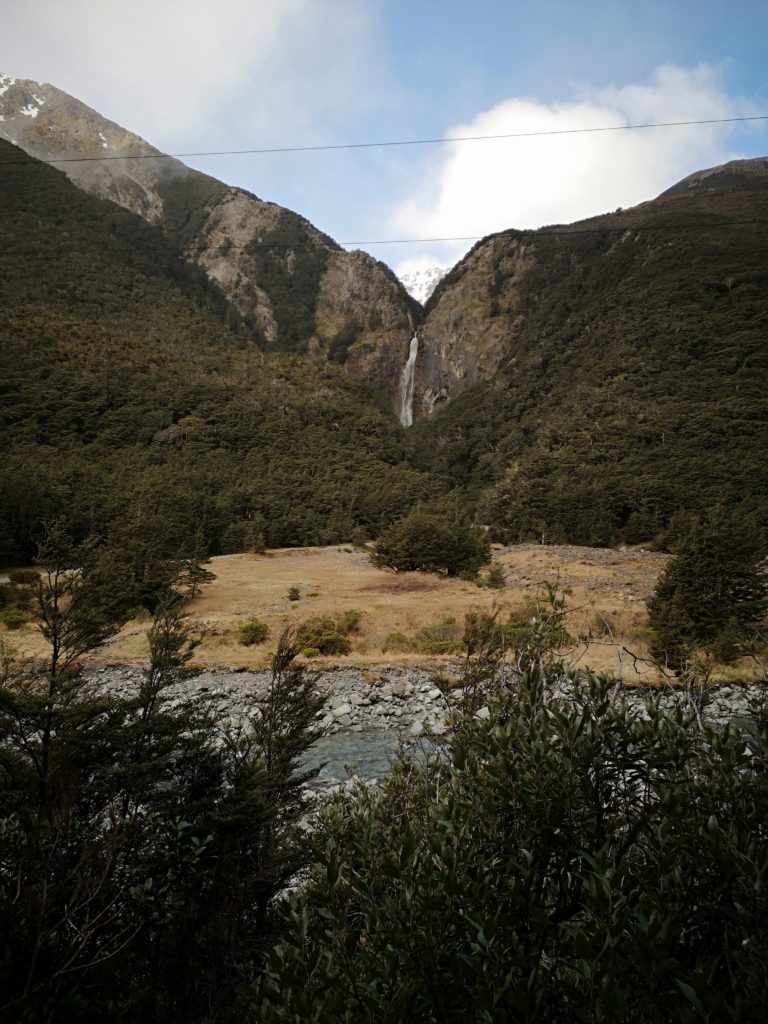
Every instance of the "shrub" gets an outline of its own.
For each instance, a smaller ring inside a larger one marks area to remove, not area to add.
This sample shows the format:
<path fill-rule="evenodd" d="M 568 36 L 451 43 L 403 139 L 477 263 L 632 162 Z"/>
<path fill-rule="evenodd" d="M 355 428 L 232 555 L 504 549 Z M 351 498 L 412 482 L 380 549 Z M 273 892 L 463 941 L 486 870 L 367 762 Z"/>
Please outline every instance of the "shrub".
<path fill-rule="evenodd" d="M 25 615 L 17 609 L 4 609 L 0 614 L 0 621 L 10 630 L 18 630 L 25 621 Z"/>
<path fill-rule="evenodd" d="M 283 936 L 271 957 L 256 999 L 261 1024 L 305 1020 L 321 1023 L 413 1021 L 533 1021 L 686 1024 L 699 1020 L 757 1023 L 764 1019 L 768 892 L 762 880 L 768 864 L 764 809 L 768 800 L 768 739 L 764 732 L 745 741 L 736 730 L 699 729 L 683 703 L 666 711 L 650 698 L 643 715 L 612 699 L 613 679 L 573 679 L 570 700 L 542 693 L 562 679 L 562 666 L 549 677 L 532 668 L 491 701 L 488 722 L 465 717 L 446 738 L 447 756 L 424 764 L 401 758 L 383 786 L 337 797 L 323 811 L 308 881 L 282 910 Z"/>
<path fill-rule="evenodd" d="M 498 563 L 493 563 L 489 568 L 483 582 L 488 587 L 495 589 L 504 589 L 506 585 L 506 575 L 502 566 Z"/>
<path fill-rule="evenodd" d="M 351 649 L 351 644 L 347 637 L 342 634 L 335 631 L 328 631 L 317 636 L 315 645 L 321 654 L 326 655 L 345 655 L 350 653 Z"/>
<path fill-rule="evenodd" d="M 267 639 L 269 635 L 269 630 L 267 625 L 258 619 L 253 619 L 241 626 L 238 632 L 238 639 L 240 643 L 245 646 L 259 645 Z"/>
<path fill-rule="evenodd" d="M 362 613 L 355 609 L 350 609 L 342 613 L 343 614 L 337 620 L 337 629 L 346 635 L 351 633 L 355 634 L 359 632 L 359 627 Z"/>
<path fill-rule="evenodd" d="M 8 577 L 10 582 L 15 584 L 27 586 L 35 585 L 40 580 L 40 575 L 36 570 L 16 569 L 8 572 Z"/>
<path fill-rule="evenodd" d="M 294 585 L 289 587 L 287 596 L 289 601 L 294 602 L 299 601 L 301 597 L 301 594 L 299 586 Z"/>
<path fill-rule="evenodd" d="M 416 643 L 412 638 L 399 631 L 395 631 L 386 635 L 382 647 L 382 653 L 392 652 L 407 653 L 416 650 Z"/>
<path fill-rule="evenodd" d="M 125 613 L 126 620 L 130 620 L 146 618 L 151 615 L 150 611 L 143 605 L 136 605 L 128 608 Z"/>
<path fill-rule="evenodd" d="M 358 631 L 361 613 L 353 608 L 335 616 L 318 616 L 308 619 L 298 627 L 298 642 L 303 650 L 312 649 L 324 655 L 350 654 L 351 644 L 347 635 Z"/>
<path fill-rule="evenodd" d="M 419 570 L 456 576 L 465 574 L 474 575 L 490 558 L 490 544 L 486 534 L 461 521 L 451 522 L 420 510 L 416 510 L 389 528 L 374 545 L 371 560 L 377 567 L 391 568 L 397 571 L 414 571 Z"/>
<path fill-rule="evenodd" d="M 452 653 L 462 648 L 462 632 L 454 617 L 447 616 L 435 623 L 424 627 L 417 632 L 416 640 L 420 652 L 428 654 L 443 654 Z"/>

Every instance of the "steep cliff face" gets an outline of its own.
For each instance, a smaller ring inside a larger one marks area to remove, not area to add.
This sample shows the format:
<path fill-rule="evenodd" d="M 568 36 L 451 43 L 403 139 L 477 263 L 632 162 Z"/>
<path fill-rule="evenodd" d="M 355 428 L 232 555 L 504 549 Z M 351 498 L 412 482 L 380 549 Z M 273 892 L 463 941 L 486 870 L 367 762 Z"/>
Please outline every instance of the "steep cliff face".
<path fill-rule="evenodd" d="M 237 310 L 257 342 L 267 350 L 322 356 L 347 366 L 349 371 L 373 384 L 393 411 L 399 409 L 402 368 L 421 310 L 390 270 L 367 254 L 346 251 L 301 216 L 166 158 L 155 148 L 54 86 L 0 76 L 0 135 L 39 159 L 67 161 L 57 164 L 74 183 L 90 193 L 112 201 L 162 228 L 188 260 L 202 266 Z"/>
<path fill-rule="evenodd" d="M 489 379 L 498 368 L 502 357 L 514 349 L 516 338 L 523 316 L 519 309 L 520 287 L 537 259 L 535 242 L 495 236 L 479 245 L 441 281 L 427 307 L 428 315 L 419 332 L 419 356 L 417 360 L 415 410 L 417 416 L 431 413 L 437 407 L 479 380 Z"/>

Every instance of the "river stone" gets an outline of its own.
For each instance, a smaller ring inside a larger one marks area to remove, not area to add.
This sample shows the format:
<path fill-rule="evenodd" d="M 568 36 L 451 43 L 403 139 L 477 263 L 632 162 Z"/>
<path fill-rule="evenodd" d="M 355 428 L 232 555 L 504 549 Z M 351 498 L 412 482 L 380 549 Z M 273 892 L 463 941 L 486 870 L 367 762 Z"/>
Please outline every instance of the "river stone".
<path fill-rule="evenodd" d="M 486 706 L 482 706 L 476 713 L 474 717 L 481 720 L 488 720 L 490 717 L 490 709 Z"/>
<path fill-rule="evenodd" d="M 412 725 L 410 729 L 410 735 L 416 737 L 423 735 L 425 728 L 424 723 L 420 721 L 415 721 Z"/>
<path fill-rule="evenodd" d="M 336 719 L 340 719 L 349 715 L 352 709 L 349 703 L 345 702 L 333 708 L 333 715 Z"/>

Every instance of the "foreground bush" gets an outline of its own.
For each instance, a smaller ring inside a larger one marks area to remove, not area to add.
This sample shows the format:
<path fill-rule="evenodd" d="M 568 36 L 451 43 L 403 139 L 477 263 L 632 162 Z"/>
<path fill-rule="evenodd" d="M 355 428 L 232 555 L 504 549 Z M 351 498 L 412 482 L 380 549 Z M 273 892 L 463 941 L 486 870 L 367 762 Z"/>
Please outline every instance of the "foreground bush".
<path fill-rule="evenodd" d="M 765 733 L 745 738 L 733 730 L 700 729 L 683 704 L 666 714 L 650 699 L 642 718 L 614 699 L 611 682 L 595 678 L 576 683 L 574 700 L 546 699 L 542 669 L 530 663 L 514 685 L 501 688 L 488 721 L 467 718 L 457 723 L 447 749 L 451 760 L 421 765 L 402 759 L 382 788 L 335 799 L 324 813 L 309 884 L 284 912 L 284 933 L 254 998 L 258 1021 L 311 1021 L 317 1024 L 494 1022 L 756 1022 L 764 1020 L 768 947 L 768 746 Z"/>
<path fill-rule="evenodd" d="M 301 769 L 301 758 L 317 735 L 316 718 L 325 701 L 312 680 L 294 667 L 295 637 L 287 632 L 279 638 L 266 695 L 248 697 L 242 722 L 228 726 L 218 718 L 216 702 L 193 700 L 179 707 L 170 689 L 189 664 L 199 639 L 190 629 L 178 592 L 172 588 L 154 614 L 149 634 L 149 661 L 136 692 L 118 696 L 94 687 L 82 673 L 79 662 L 117 634 L 124 620 L 120 588 L 84 561 L 85 551 L 68 549 L 60 529 L 49 533 L 44 573 L 36 590 L 32 609 L 49 650 L 46 662 L 19 664 L 0 643 L 0 1021 L 16 1024 L 85 1024 L 108 1021 L 162 1024 L 235 1019 L 239 995 L 273 941 L 271 902 L 305 864 L 303 783 L 314 774 Z"/>

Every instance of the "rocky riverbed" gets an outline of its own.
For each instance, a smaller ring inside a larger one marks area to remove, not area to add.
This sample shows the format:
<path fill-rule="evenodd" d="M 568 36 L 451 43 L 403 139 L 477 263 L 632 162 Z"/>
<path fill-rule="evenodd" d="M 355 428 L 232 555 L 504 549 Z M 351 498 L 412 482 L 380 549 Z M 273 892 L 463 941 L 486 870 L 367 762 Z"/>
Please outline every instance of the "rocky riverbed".
<path fill-rule="evenodd" d="M 317 720 L 322 734 L 306 762 L 309 766 L 324 765 L 317 784 L 324 788 L 341 781 L 352 771 L 362 778 L 379 777 L 388 770 L 389 761 L 400 745 L 417 746 L 425 735 L 440 736 L 446 731 L 446 720 L 453 702 L 462 694 L 459 688 L 447 691 L 435 684 L 435 675 L 422 669 L 381 667 L 373 669 L 342 667 L 318 673 L 317 684 L 329 697 Z M 268 671 L 236 672 L 220 669 L 182 678 L 170 687 L 165 695 L 171 708 L 180 708 L 194 701 L 206 702 L 221 728 L 236 727 L 248 711 L 267 695 L 270 678 Z M 702 716 L 719 723 L 749 718 L 751 704 L 764 689 L 763 684 L 715 687 L 711 692 Z M 142 677 L 140 668 L 92 668 L 89 679 L 99 688 L 124 696 L 134 693 Z M 631 704 L 642 710 L 644 694 L 628 688 L 623 692 Z M 662 699 L 670 704 L 681 697 L 669 692 Z M 567 697 L 567 683 L 556 688 Z M 487 716 L 488 708 L 481 708 L 478 715 Z"/>

